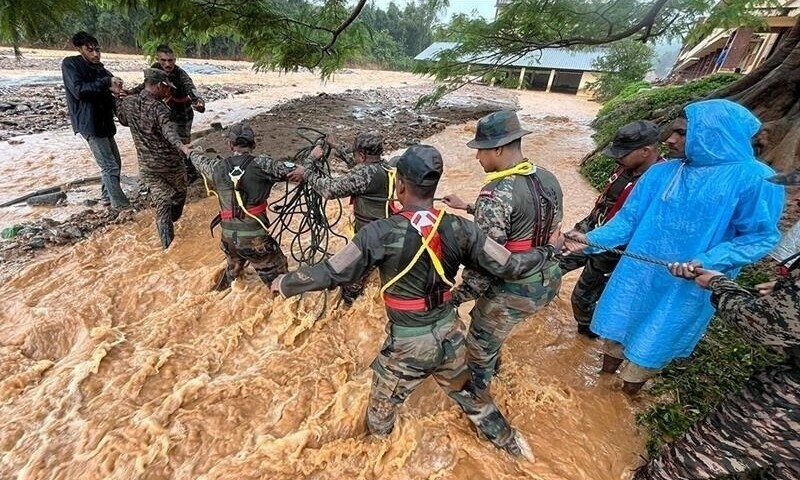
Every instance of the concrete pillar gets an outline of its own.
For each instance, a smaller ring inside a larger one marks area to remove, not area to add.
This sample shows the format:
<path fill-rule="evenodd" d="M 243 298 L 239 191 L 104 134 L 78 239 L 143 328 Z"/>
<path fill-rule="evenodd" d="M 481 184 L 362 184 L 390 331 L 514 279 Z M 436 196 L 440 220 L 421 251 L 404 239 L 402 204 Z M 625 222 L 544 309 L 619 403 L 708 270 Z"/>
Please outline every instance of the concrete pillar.
<path fill-rule="evenodd" d="M 521 89 L 523 84 L 525 73 L 526 69 L 523 67 L 520 72 L 518 84 L 517 89 Z"/>
<path fill-rule="evenodd" d="M 549 79 L 547 84 L 546 91 L 548 94 L 551 90 L 551 88 L 555 78 L 556 70 L 552 69 L 550 73 Z"/>
<path fill-rule="evenodd" d="M 725 71 L 732 71 L 739 66 L 747 53 L 750 41 L 753 35 L 753 30 L 747 27 L 740 27 L 734 32 L 733 37 L 729 43 L 725 59 L 719 69 Z"/>

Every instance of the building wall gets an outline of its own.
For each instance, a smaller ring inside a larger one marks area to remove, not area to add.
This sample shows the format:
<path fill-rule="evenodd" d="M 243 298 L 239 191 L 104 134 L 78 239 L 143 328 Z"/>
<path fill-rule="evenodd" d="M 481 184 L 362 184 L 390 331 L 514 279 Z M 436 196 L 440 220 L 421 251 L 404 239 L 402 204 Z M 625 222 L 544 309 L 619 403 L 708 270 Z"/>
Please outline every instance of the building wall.
<path fill-rule="evenodd" d="M 597 81 L 597 75 L 592 72 L 583 72 L 577 95 L 583 97 L 594 97 L 594 92 L 588 89 L 588 85 L 589 83 Z"/>

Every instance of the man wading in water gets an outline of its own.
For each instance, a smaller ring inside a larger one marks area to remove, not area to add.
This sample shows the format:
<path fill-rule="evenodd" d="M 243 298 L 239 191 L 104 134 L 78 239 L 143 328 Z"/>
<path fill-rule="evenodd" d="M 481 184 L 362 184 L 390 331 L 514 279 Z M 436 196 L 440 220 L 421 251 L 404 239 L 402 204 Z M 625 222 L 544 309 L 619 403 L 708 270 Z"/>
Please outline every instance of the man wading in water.
<path fill-rule="evenodd" d="M 403 211 L 386 219 L 375 220 L 361 229 L 344 249 L 328 260 L 280 277 L 273 282 L 272 290 L 287 298 L 304 292 L 328 289 L 356 280 L 371 268 L 378 267 L 389 322 L 386 329 L 388 336 L 372 366 L 374 374 L 366 420 L 370 433 L 386 436 L 393 430 L 398 409 L 425 378 L 432 376 L 446 393 L 455 400 L 480 432 L 496 446 L 514 455 L 532 459 L 532 452 L 521 434 L 512 428 L 496 406 L 489 392 L 479 395 L 468 387 L 469 373 L 466 367 L 463 326 L 450 302 L 452 279 L 461 264 L 482 269 L 497 277 L 516 279 L 536 275 L 553 262 L 561 241 L 560 230 L 548 237 L 550 243 L 531 249 L 525 253 L 512 253 L 483 234 L 471 221 L 433 209 L 433 197 L 443 170 L 443 161 L 438 151 L 431 146 L 420 145 L 409 148 L 397 161 L 397 197 L 403 206 Z"/>

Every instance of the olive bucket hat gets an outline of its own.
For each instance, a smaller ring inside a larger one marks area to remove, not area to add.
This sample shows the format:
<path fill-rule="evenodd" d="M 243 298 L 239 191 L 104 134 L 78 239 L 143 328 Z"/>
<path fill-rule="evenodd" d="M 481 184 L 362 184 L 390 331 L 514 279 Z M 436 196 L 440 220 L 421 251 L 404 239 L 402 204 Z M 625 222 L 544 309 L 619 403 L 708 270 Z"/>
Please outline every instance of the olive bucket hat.
<path fill-rule="evenodd" d="M 478 121 L 474 139 L 467 143 L 467 147 L 475 149 L 487 149 L 496 148 L 510 143 L 532 132 L 521 128 L 519 120 L 515 111 L 509 110 L 503 110 L 485 116 Z"/>

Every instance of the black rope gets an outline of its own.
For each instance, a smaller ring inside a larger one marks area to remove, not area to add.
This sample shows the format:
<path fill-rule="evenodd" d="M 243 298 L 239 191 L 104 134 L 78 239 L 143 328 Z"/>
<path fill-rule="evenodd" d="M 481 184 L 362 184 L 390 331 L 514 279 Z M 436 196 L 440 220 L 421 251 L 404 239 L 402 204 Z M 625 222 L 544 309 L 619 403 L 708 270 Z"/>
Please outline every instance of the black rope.
<path fill-rule="evenodd" d="M 310 265 L 330 257 L 334 253 L 329 250 L 330 241 L 336 237 L 348 240 L 344 236 L 337 233 L 332 229 L 344 218 L 344 214 L 341 199 L 326 200 L 304 182 L 296 185 L 286 181 L 284 194 L 270 204 L 270 210 L 277 215 L 271 226 L 271 235 L 279 244 L 284 233 L 291 234 L 290 253 L 293 259 L 302 265 Z M 302 166 L 315 145 L 321 145 L 324 153 L 321 159 L 315 162 L 314 166 L 309 168 L 315 168 L 325 175 L 330 176 L 330 167 L 327 159 L 332 150 L 325 142 L 326 134 L 312 128 L 302 127 L 297 129 L 297 134 L 311 144 L 296 152 L 293 158 L 294 163 Z M 336 211 L 329 219 L 327 212 L 328 202 L 334 202 Z M 306 135 L 309 131 L 317 135 L 312 137 Z"/>
<path fill-rule="evenodd" d="M 673 262 L 667 262 L 663 260 L 627 251 L 628 250 L 622 250 L 605 246 L 586 240 L 582 240 L 569 235 L 564 235 L 567 239 L 593 247 L 612 253 L 629 257 L 633 259 L 660 266 L 669 267 Z"/>

